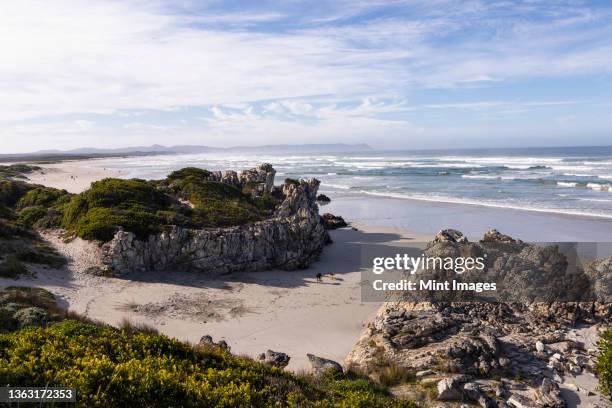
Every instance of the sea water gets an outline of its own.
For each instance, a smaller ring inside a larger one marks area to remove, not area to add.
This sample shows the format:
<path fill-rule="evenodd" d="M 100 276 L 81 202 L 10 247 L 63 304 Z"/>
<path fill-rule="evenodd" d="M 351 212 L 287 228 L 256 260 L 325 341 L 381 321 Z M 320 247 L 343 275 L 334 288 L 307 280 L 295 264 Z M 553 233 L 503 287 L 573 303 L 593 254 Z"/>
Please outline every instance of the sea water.
<path fill-rule="evenodd" d="M 187 166 L 193 166 L 214 170 L 243 169 L 252 167 L 262 162 L 272 163 L 277 171 L 277 184 L 288 177 L 316 177 L 322 181 L 321 191 L 339 196 L 356 194 L 454 203 L 475 204 L 483 206 L 521 209 L 544 212 L 612 218 L 612 147 L 562 147 L 549 148 L 406 151 L 373 151 L 362 153 L 327 153 L 288 155 L 217 153 L 167 155 L 105 159 L 91 161 L 89 165 L 122 170 L 125 177 L 162 178 L 172 171 Z"/>

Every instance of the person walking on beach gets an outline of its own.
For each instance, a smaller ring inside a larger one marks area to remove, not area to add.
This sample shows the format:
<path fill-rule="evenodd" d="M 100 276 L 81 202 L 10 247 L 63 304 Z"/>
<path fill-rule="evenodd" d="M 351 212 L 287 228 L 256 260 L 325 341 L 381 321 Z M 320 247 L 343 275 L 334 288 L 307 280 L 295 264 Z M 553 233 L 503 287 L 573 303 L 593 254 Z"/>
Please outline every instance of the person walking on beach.
<path fill-rule="evenodd" d="M 316 276 L 317 283 L 321 283 L 322 281 L 322 275 L 321 273 L 317 273 Z"/>

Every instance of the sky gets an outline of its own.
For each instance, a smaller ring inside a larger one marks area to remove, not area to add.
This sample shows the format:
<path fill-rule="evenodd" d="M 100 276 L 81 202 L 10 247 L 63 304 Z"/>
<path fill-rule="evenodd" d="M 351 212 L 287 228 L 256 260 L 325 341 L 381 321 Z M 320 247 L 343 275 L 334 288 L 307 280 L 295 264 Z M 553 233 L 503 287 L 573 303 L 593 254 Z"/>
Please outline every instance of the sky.
<path fill-rule="evenodd" d="M 594 145 L 612 145 L 612 1 L 459 1 L 455 0 L 289 1 L 243 1 L 137 0 L 103 1 L 60 0 L 48 1 L 22 0 L 0 2 L 0 154 L 50 149 L 190 144 L 218 146 L 319 143 L 366 143 L 381 149 Z"/>

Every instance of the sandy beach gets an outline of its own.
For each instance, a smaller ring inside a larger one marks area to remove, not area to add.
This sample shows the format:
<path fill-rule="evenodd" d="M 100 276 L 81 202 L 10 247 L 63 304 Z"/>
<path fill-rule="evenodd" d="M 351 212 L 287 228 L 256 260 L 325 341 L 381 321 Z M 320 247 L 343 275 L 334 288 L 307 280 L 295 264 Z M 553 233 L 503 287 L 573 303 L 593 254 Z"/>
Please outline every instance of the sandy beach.
<path fill-rule="evenodd" d="M 120 170 L 106 169 L 106 168 L 93 165 L 97 159 L 92 159 L 88 160 L 66 161 L 60 163 L 46 164 L 39 166 L 44 169 L 27 175 L 30 182 L 60 189 L 64 189 L 71 193 L 78 193 L 87 189 L 92 182 L 108 177 L 121 177 L 125 174 Z"/>
<path fill-rule="evenodd" d="M 292 357 L 288 369 L 297 370 L 309 368 L 306 353 L 312 353 L 341 362 L 352 347 L 370 318 L 374 316 L 379 306 L 376 302 L 361 302 L 360 281 L 360 245 L 374 243 L 396 245 L 425 239 L 425 237 L 409 236 L 396 229 L 358 230 L 347 228 L 331 232 L 334 244 L 326 248 L 320 260 L 307 269 L 295 271 L 269 271 L 250 273 L 238 273 L 212 277 L 199 274 L 173 271 L 131 274 L 122 278 L 97 277 L 84 272 L 87 268 L 93 266 L 91 254 L 96 251 L 96 245 L 77 239 L 65 246 L 56 236 L 46 236 L 70 261 L 69 270 L 38 270 L 36 278 L 15 280 L 1 279 L 0 286 L 18 285 L 43 287 L 56 294 L 61 304 L 71 310 L 116 326 L 124 319 L 147 324 L 172 337 L 195 343 L 204 335 L 209 334 L 217 341 L 223 339 L 231 346 L 233 352 L 254 357 L 268 349 L 285 352 Z M 334 277 L 324 276 L 322 283 L 316 283 L 316 273 L 325 275 L 334 272 Z"/>
<path fill-rule="evenodd" d="M 269 271 L 211 276 L 173 271 L 133 274 L 120 278 L 97 277 L 84 272 L 94 265 L 92 254 L 98 250 L 94 244 L 78 239 L 66 244 L 52 234 L 45 237 L 70 261 L 66 270 L 38 270 L 35 279 L 0 280 L 1 286 L 18 285 L 43 287 L 53 292 L 68 309 L 109 324 L 118 325 L 125 319 L 153 326 L 163 333 L 181 340 L 197 343 L 201 336 L 208 334 L 216 341 L 225 339 L 235 353 L 254 357 L 268 349 L 285 352 L 292 357 L 288 369 L 297 370 L 309 368 L 306 353 L 312 353 L 341 362 L 352 347 L 370 318 L 374 316 L 380 304 L 374 302 L 361 302 L 360 271 L 360 246 L 370 244 L 401 245 L 406 242 L 422 242 L 432 239 L 430 235 L 411 233 L 403 229 L 388 227 L 371 228 L 359 223 L 359 229 L 347 228 L 330 232 L 335 243 L 326 248 L 320 260 L 307 269 L 295 271 Z M 122 177 L 122 171 L 101 168 L 90 161 L 70 161 L 44 166 L 44 170 L 29 175 L 30 181 L 76 193 L 86 190 L 91 182 L 107 177 Z M 324 275 L 322 284 L 316 282 L 316 273 Z"/>

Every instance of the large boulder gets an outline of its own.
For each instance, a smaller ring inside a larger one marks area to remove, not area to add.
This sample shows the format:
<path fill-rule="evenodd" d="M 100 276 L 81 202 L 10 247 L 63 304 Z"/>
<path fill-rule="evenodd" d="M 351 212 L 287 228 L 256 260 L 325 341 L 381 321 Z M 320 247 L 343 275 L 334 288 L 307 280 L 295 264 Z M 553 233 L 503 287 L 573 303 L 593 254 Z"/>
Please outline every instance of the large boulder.
<path fill-rule="evenodd" d="M 337 372 L 342 373 L 343 369 L 340 364 L 332 360 L 319 357 L 309 353 L 307 356 L 312 367 L 313 371 L 316 375 L 321 375 L 327 372 Z"/>

